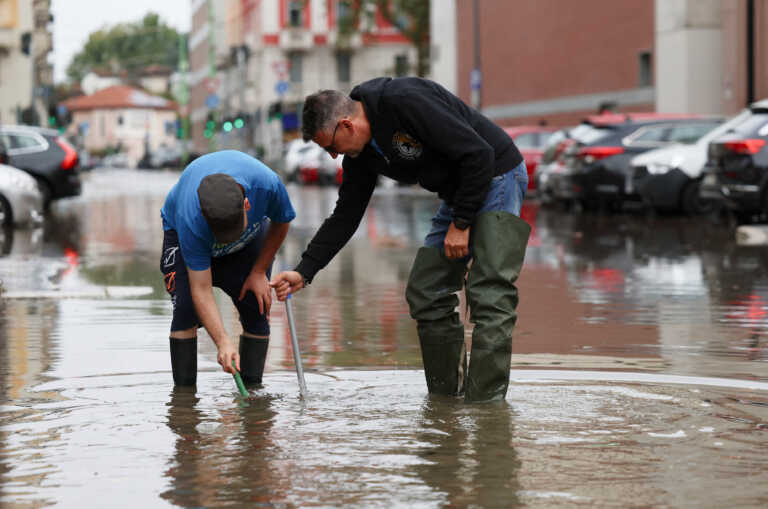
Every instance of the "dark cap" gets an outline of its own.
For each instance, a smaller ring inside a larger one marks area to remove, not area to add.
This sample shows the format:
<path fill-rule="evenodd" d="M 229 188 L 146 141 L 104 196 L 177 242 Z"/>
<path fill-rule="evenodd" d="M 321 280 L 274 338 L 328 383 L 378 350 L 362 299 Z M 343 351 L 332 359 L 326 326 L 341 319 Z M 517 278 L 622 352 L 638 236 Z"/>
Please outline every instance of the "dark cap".
<path fill-rule="evenodd" d="M 229 243 L 238 240 L 244 231 L 244 193 L 241 187 L 231 176 L 222 173 L 210 174 L 201 180 L 198 190 L 198 196 L 201 210 L 217 242 L 222 243 Z"/>

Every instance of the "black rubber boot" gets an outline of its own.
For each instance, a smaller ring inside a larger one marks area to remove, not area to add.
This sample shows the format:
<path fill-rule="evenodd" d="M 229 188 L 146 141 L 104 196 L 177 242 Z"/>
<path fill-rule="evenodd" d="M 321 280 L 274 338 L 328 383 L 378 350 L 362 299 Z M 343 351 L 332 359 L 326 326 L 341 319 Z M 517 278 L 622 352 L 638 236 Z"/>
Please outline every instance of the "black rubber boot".
<path fill-rule="evenodd" d="M 172 338 L 170 338 L 170 351 L 174 385 L 178 386 L 195 386 L 197 373 L 197 337 L 186 339 Z"/>
<path fill-rule="evenodd" d="M 250 385 L 261 385 L 269 341 L 269 338 L 255 338 L 241 335 L 239 345 L 241 376 L 245 384 Z"/>
<path fill-rule="evenodd" d="M 464 340 L 464 329 L 456 309 L 459 302 L 456 293 L 463 287 L 466 262 L 447 259 L 441 250 L 431 247 L 421 247 L 418 252 L 410 274 L 406 294 L 411 316 L 417 321 L 417 329 L 420 341 L 426 381 L 429 393 L 452 396 L 463 393 L 466 371 L 466 350 Z"/>
<path fill-rule="evenodd" d="M 477 216 L 473 225 L 473 262 L 468 274 L 467 294 L 470 310 L 470 321 L 476 325 L 473 332 L 465 401 L 472 402 L 504 400 L 508 387 L 510 372 L 512 334 L 517 318 L 518 293 L 515 283 L 520 273 L 531 228 L 525 221 L 510 213 L 502 211 L 490 211 Z"/>

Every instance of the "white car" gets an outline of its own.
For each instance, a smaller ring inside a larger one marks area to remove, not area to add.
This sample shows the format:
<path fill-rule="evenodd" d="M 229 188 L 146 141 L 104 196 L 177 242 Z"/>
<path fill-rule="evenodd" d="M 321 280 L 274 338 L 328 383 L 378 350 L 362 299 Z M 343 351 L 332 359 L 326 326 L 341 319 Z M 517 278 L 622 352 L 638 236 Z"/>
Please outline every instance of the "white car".
<path fill-rule="evenodd" d="M 283 159 L 284 179 L 288 182 L 293 182 L 298 180 L 301 162 L 305 154 L 313 150 L 312 146 L 317 144 L 310 142 L 306 142 L 299 138 L 290 141 L 287 145 Z"/>
<path fill-rule="evenodd" d="M 335 160 L 321 147 L 313 142 L 305 142 L 301 139 L 295 139 L 288 144 L 283 161 L 284 179 L 288 182 L 298 182 L 306 184 L 316 183 L 321 185 L 340 184 L 341 180 L 343 155 L 339 154 Z"/>
<path fill-rule="evenodd" d="M 745 113 L 743 112 L 728 121 L 719 125 L 702 136 L 686 144 L 681 143 L 645 152 L 631 160 L 633 185 L 646 202 L 657 209 L 674 210 L 681 210 L 689 214 L 698 214 L 710 211 L 712 203 L 700 198 L 699 193 L 709 142 L 726 132 L 733 126 L 741 122 Z"/>
<path fill-rule="evenodd" d="M 26 172 L 4 164 L 0 164 L 0 225 L 4 227 L 13 226 L 36 226 L 43 222 L 43 198 L 36 180 Z"/>

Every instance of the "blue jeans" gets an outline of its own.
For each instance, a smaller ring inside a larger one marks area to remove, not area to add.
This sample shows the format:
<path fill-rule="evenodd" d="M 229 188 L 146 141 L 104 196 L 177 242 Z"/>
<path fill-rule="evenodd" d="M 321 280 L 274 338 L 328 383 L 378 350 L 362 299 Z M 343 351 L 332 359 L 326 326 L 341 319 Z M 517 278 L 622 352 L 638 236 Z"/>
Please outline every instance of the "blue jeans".
<path fill-rule="evenodd" d="M 528 177 L 525 162 L 521 162 L 517 167 L 492 179 L 490 188 L 483 204 L 476 214 L 478 215 L 484 212 L 501 210 L 511 213 L 519 217 L 521 208 L 528 184 Z M 453 209 L 443 202 L 432 220 L 432 228 L 425 238 L 425 246 L 437 248 L 443 250 L 445 237 L 453 218 Z"/>

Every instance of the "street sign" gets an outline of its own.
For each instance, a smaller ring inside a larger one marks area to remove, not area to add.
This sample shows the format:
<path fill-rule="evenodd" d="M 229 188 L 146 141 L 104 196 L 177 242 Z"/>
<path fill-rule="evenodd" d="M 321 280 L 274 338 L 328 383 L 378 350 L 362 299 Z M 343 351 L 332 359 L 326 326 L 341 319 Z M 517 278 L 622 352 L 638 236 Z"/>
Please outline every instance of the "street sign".
<path fill-rule="evenodd" d="M 472 69 L 470 75 L 470 82 L 471 90 L 480 90 L 482 85 L 482 75 L 480 69 Z"/>
<path fill-rule="evenodd" d="M 275 89 L 276 93 L 280 96 L 283 96 L 288 90 L 290 86 L 288 82 L 283 80 L 281 80 L 276 84 Z"/>
<path fill-rule="evenodd" d="M 205 103 L 206 107 L 210 109 L 214 109 L 218 106 L 219 102 L 219 96 L 215 94 L 211 94 L 206 97 Z"/>
<path fill-rule="evenodd" d="M 277 75 L 281 80 L 287 75 L 289 67 L 289 63 L 286 59 L 272 62 L 273 69 Z"/>
<path fill-rule="evenodd" d="M 211 94 L 215 94 L 217 92 L 220 85 L 220 79 L 216 77 L 206 77 L 204 80 L 204 86 L 207 91 Z"/>

